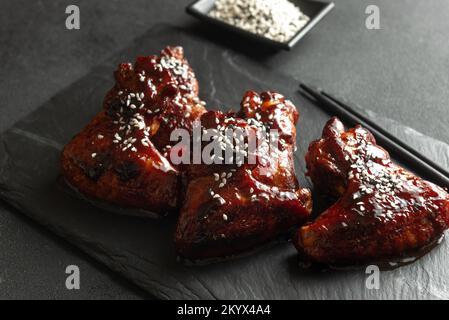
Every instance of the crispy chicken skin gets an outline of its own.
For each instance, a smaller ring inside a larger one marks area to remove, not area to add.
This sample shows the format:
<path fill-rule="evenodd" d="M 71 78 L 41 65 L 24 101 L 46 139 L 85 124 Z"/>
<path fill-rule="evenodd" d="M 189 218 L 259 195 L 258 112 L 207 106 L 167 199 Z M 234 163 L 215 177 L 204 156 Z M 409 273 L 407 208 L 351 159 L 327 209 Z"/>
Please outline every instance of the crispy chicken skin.
<path fill-rule="evenodd" d="M 209 111 L 201 117 L 201 126 L 204 133 L 216 128 L 221 135 L 227 128 L 239 128 L 247 133 L 276 128 L 279 132 L 280 149 L 268 152 L 263 148 L 257 149 L 257 161 L 250 165 L 247 158 L 242 165 L 237 160 L 232 164 L 201 164 L 188 166 L 186 172 L 188 183 L 185 202 L 181 211 L 175 237 L 176 250 L 180 258 L 193 262 L 213 260 L 237 255 L 273 240 L 284 234 L 294 227 L 305 221 L 311 212 L 312 203 L 310 190 L 299 187 L 298 182 L 295 176 L 293 154 L 295 146 L 296 130 L 295 126 L 298 119 L 298 112 L 292 103 L 279 94 L 272 92 L 266 92 L 259 94 L 249 91 L 244 97 L 241 110 L 238 114 Z M 238 154 L 238 149 L 233 151 L 234 156 Z"/>
<path fill-rule="evenodd" d="M 185 59 L 182 48 L 178 47 L 167 47 L 157 56 L 138 57 L 134 65 L 127 63 L 120 64 L 115 74 L 116 85 L 106 94 L 102 110 L 64 149 L 61 160 L 62 174 L 68 184 L 87 197 L 129 209 L 136 208 L 162 215 L 175 211 L 179 207 L 180 177 L 179 168 L 171 164 L 167 155 L 171 145 L 170 136 L 173 129 L 180 128 L 191 130 L 193 121 L 206 111 L 203 104 L 198 98 L 198 83 L 192 70 Z"/>
<path fill-rule="evenodd" d="M 316 187 L 323 193 L 339 199 L 313 222 L 300 228 L 294 240 L 296 246 L 301 256 L 308 261 L 334 265 L 350 265 L 386 261 L 397 261 L 402 258 L 413 256 L 427 248 L 439 240 L 449 224 L 449 196 L 445 190 L 416 176 L 392 162 L 388 153 L 378 145 L 370 132 L 360 126 L 345 131 L 341 122 L 336 118 L 332 118 L 324 128 L 322 138 L 312 143 L 306 156 L 308 174 Z"/>

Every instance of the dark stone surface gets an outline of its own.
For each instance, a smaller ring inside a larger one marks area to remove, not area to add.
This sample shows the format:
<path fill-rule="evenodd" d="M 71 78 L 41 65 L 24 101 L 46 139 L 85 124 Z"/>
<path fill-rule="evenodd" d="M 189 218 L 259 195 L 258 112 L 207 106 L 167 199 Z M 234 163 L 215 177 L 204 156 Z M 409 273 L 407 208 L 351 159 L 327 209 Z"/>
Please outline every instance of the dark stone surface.
<path fill-rule="evenodd" d="M 445 298 L 449 295 L 447 241 L 417 262 L 380 275 L 382 284 L 379 290 L 368 290 L 365 286 L 365 269 L 340 272 L 316 272 L 299 268 L 296 251 L 290 243 L 282 243 L 244 258 L 205 266 L 185 266 L 177 262 L 173 246 L 173 234 L 177 216 L 155 221 L 111 214 L 97 208 L 66 193 L 57 183 L 59 172 L 58 162 L 63 145 L 87 123 L 98 110 L 106 90 L 111 86 L 110 71 L 118 61 L 136 56 L 147 49 L 154 52 L 170 43 L 177 43 L 183 46 L 193 68 L 197 74 L 202 94 L 209 107 L 218 106 L 222 109 L 236 108 L 248 86 L 259 92 L 269 87 L 288 96 L 300 109 L 302 115 L 298 145 L 296 172 L 301 185 L 311 188 L 310 182 L 305 178 L 305 164 L 302 156 L 311 141 L 318 136 L 329 116 L 298 94 L 296 80 L 261 66 L 252 60 L 211 42 L 205 42 L 204 38 L 169 27 L 159 26 L 138 39 L 131 47 L 116 55 L 81 79 L 59 93 L 35 112 L 18 123 L 0 137 L 0 196 L 15 207 L 151 294 L 160 299 L 329 299 L 347 298 L 362 299 L 388 298 L 393 299 L 422 299 Z M 391 123 L 376 113 L 370 116 L 385 125 L 413 145 L 422 148 L 422 144 L 430 144 L 424 151 L 434 159 L 442 159 L 449 151 L 449 146 L 435 141 L 395 122 Z M 449 161 L 442 164 L 448 167 Z"/>
<path fill-rule="evenodd" d="M 381 1 L 336 0 L 336 9 L 290 52 L 271 53 L 250 45 L 246 47 L 230 35 L 217 33 L 217 37 L 231 46 L 239 45 L 239 50 L 260 62 L 303 81 L 313 83 L 394 120 L 397 120 L 426 134 L 445 141 L 449 141 L 447 105 L 449 43 L 446 36 L 449 25 L 449 2 L 442 0 L 423 1 L 413 0 Z M 177 25 L 205 29 L 184 14 L 184 7 L 190 1 L 123 1 L 15 1 L 7 0 L 0 3 L 0 56 L 2 60 L 2 76 L 0 80 L 0 132 L 4 130 L 49 99 L 55 94 L 86 74 L 103 59 L 130 45 L 135 38 L 150 29 L 156 22 L 165 21 Z M 6 206 L 0 208 L 0 233 L 3 239 L 0 249 L 0 298 L 135 298 L 143 295 L 110 278 L 109 273 L 75 250 L 23 218 Z M 69 264 L 79 265 L 82 273 L 82 291 L 69 293 L 64 286 L 64 269 Z M 64 28 L 65 6 L 76 2 L 81 8 L 81 31 L 69 31 Z M 364 11 L 367 4 L 378 4 L 381 9 L 381 31 L 367 30 L 364 24 Z M 443 162 L 448 152 L 440 154 Z"/>

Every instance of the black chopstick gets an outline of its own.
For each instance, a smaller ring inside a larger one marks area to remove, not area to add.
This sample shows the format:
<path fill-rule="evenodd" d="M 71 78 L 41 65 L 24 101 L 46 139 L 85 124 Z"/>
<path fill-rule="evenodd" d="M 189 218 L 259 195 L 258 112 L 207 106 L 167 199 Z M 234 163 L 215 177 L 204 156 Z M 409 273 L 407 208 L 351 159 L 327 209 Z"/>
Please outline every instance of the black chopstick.
<path fill-rule="evenodd" d="M 386 130 L 373 122 L 349 106 L 339 101 L 330 95 L 324 92 L 301 83 L 300 88 L 306 93 L 309 98 L 311 97 L 326 111 L 341 118 L 345 122 L 352 125 L 360 124 L 371 132 L 375 137 L 379 144 L 392 154 L 396 155 L 411 167 L 416 173 L 433 182 L 443 187 L 449 188 L 449 172 L 443 168 L 415 150 Z"/>

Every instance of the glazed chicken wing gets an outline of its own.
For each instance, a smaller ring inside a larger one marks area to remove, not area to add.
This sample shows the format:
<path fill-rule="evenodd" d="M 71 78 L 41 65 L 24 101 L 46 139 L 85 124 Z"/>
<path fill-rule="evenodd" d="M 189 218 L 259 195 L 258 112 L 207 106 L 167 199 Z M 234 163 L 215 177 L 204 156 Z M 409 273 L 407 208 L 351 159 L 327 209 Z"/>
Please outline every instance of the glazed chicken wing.
<path fill-rule="evenodd" d="M 179 219 L 175 237 L 176 248 L 179 256 L 191 262 L 208 261 L 234 256 L 276 239 L 304 221 L 311 212 L 311 192 L 300 187 L 295 176 L 293 155 L 295 146 L 296 132 L 295 126 L 298 119 L 298 113 L 292 103 L 279 94 L 266 91 L 260 95 L 254 92 L 247 92 L 242 102 L 242 108 L 239 114 L 215 112 L 210 111 L 202 116 L 201 123 L 203 134 L 216 130 L 216 139 L 219 143 L 220 150 L 231 150 L 228 158 L 225 153 L 213 153 L 212 160 L 234 159 L 226 164 L 196 164 L 188 166 L 186 172 L 188 183 L 185 201 Z M 246 137 L 257 135 L 272 129 L 279 133 L 279 148 L 268 149 L 265 143 L 252 154 L 256 157 L 256 162 L 249 161 L 251 148 L 239 148 L 237 143 L 249 142 L 238 135 L 226 135 L 227 130 L 237 128 L 246 133 Z"/>
<path fill-rule="evenodd" d="M 64 149 L 61 162 L 63 176 L 70 186 L 88 198 L 125 208 L 138 210 L 129 210 L 124 212 L 140 215 L 154 215 L 149 212 L 163 215 L 179 208 L 180 179 L 179 168 L 171 163 L 167 155 L 171 146 L 170 135 L 173 129 L 180 128 L 191 130 L 193 121 L 206 111 L 198 96 L 198 84 L 193 72 L 184 57 L 182 47 L 168 47 L 158 56 L 139 57 L 134 65 L 127 63 L 121 64 L 115 74 L 116 84 L 107 94 L 104 102 L 103 109 Z"/>
<path fill-rule="evenodd" d="M 430 247 L 441 238 L 449 223 L 449 196 L 445 190 L 418 177 L 392 162 L 388 153 L 378 145 L 370 132 L 360 126 L 346 131 L 339 119 L 333 118 L 326 125 L 321 139 L 314 142 L 310 145 L 306 158 L 308 173 L 316 188 L 326 195 L 340 198 L 313 222 L 300 228 L 295 239 L 295 244 L 301 256 L 309 261 L 333 265 L 352 265 L 365 263 L 399 261 L 403 258 L 409 258 Z"/>

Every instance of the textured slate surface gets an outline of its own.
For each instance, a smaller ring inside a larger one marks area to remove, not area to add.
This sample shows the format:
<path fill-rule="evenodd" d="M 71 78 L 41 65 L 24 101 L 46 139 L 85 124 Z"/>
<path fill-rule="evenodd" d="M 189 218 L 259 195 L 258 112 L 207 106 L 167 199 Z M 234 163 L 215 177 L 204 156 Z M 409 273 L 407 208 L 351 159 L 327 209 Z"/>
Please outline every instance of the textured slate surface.
<path fill-rule="evenodd" d="M 449 102 L 447 91 L 449 58 L 449 42 L 445 41 L 449 24 L 449 0 L 334 0 L 336 6 L 332 13 L 290 52 L 263 54 L 258 46 L 247 48 L 234 37 L 211 30 L 215 37 L 212 41 L 228 38 L 227 45 L 242 51 L 256 61 L 303 81 L 314 83 L 343 96 L 438 139 L 449 141 L 447 106 Z M 19 119 L 37 108 L 55 94 L 89 72 L 99 61 L 123 48 L 158 22 L 165 21 L 184 27 L 200 24 L 183 12 L 190 0 L 133 0 L 131 6 L 128 0 L 42 0 L 38 1 L 18 0 L 1 0 L 0 5 L 0 56 L 3 63 L 0 84 L 0 132 L 3 132 Z M 0 298 L 136 298 L 135 291 L 117 281 L 118 277 L 92 261 L 86 254 L 54 236 L 0 200 Z M 82 26 L 80 31 L 69 31 L 64 28 L 65 6 L 77 3 L 81 8 Z M 82 285 L 79 291 L 66 291 L 64 270 L 69 263 L 81 267 Z M 382 30 L 366 30 L 365 25 L 365 7 L 372 4 L 380 6 Z"/>
<path fill-rule="evenodd" d="M 158 27 L 141 38 L 131 47 L 95 69 L 85 77 L 60 93 L 4 134 L 0 140 L 0 195 L 18 209 L 65 238 L 110 268 L 118 272 L 158 298 L 394 298 L 449 298 L 446 242 L 418 262 L 396 270 L 382 273 L 380 291 L 365 290 L 365 275 L 363 271 L 317 273 L 298 269 L 294 248 L 289 244 L 282 244 L 240 260 L 201 267 L 185 267 L 176 262 L 171 241 L 176 218 L 155 221 L 117 216 L 99 210 L 64 193 L 55 182 L 58 175 L 58 157 L 63 145 L 88 122 L 91 117 L 99 110 L 104 93 L 112 84 L 111 73 L 117 62 L 134 59 L 137 55 L 157 52 L 166 44 L 182 44 L 185 48 L 186 54 L 199 78 L 202 95 L 210 107 L 237 106 L 244 91 L 251 88 L 256 90 L 275 89 L 290 97 L 299 108 L 302 116 L 300 123 L 298 174 L 304 186 L 309 183 L 303 179 L 303 155 L 309 141 L 319 136 L 322 126 L 329 117 L 296 93 L 297 82 L 288 77 L 271 72 L 225 48 L 206 42 L 177 30 Z M 425 152 L 447 166 L 448 146 L 371 113 L 389 127 L 393 127 L 413 145 L 426 147 Z"/>

